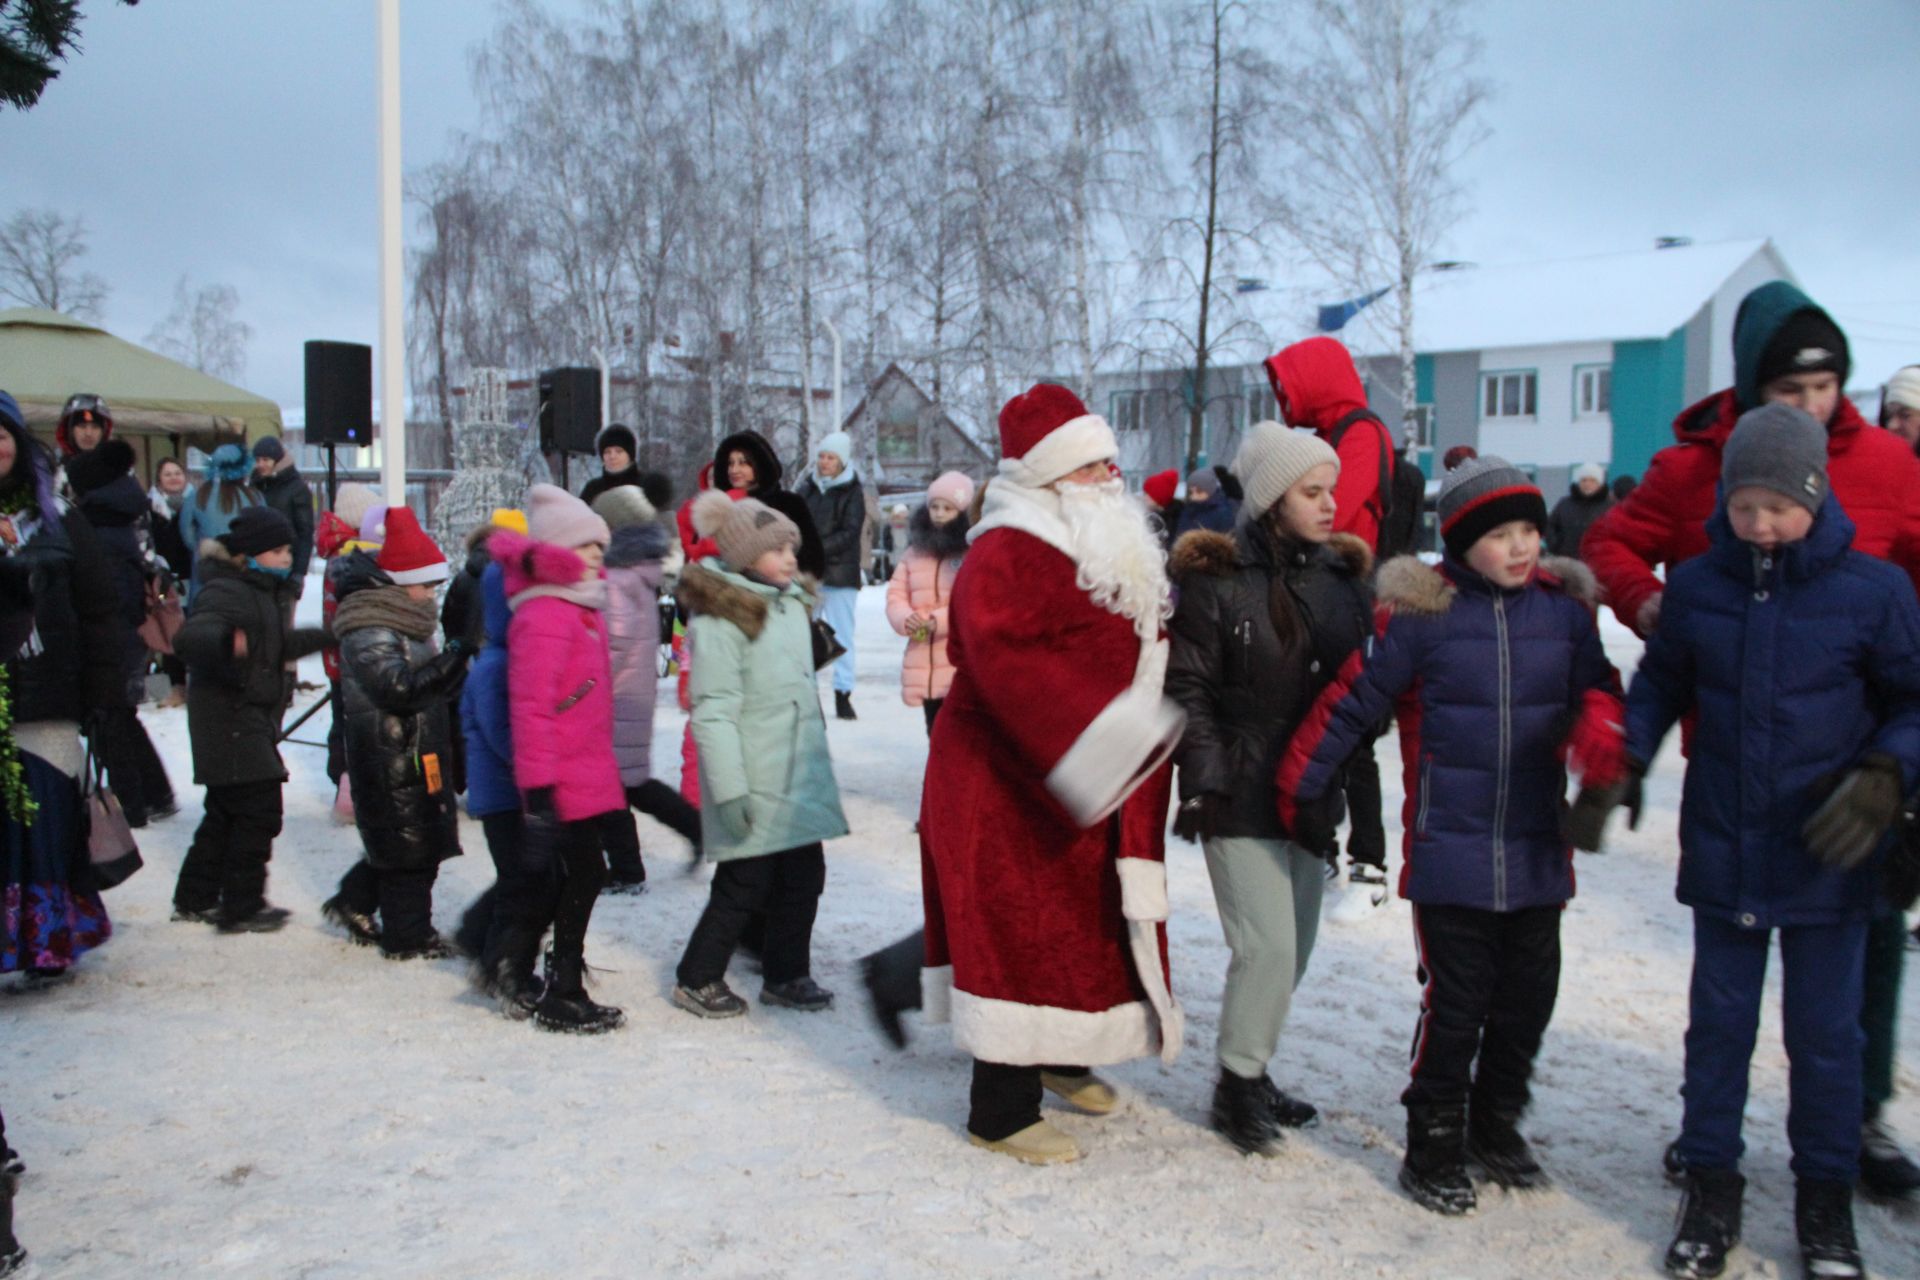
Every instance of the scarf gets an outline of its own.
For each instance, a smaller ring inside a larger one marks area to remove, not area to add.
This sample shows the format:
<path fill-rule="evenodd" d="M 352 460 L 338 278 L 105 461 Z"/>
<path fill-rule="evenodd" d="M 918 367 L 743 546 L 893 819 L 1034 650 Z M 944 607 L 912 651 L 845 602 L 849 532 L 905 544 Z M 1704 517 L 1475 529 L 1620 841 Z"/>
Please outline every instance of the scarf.
<path fill-rule="evenodd" d="M 608 585 L 603 576 L 567 584 L 542 583 L 527 588 L 513 595 L 508 601 L 510 608 L 516 610 L 529 600 L 545 597 L 561 599 L 585 609 L 603 611 L 608 605 Z"/>
<path fill-rule="evenodd" d="M 331 625 L 336 639 L 356 630 L 376 627 L 394 630 L 411 639 L 423 642 L 431 639 L 438 625 L 437 611 L 433 600 L 416 601 L 409 596 L 404 585 L 387 585 L 360 589 L 339 601 Z"/>

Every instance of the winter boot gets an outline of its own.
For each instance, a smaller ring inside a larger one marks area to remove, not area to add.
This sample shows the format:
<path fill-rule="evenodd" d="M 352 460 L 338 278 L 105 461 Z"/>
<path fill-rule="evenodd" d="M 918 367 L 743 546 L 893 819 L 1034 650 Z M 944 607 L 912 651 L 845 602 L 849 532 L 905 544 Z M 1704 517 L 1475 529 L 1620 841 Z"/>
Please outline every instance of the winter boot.
<path fill-rule="evenodd" d="M 523 1021 L 533 1015 L 544 991 L 544 984 L 533 973 L 530 963 L 511 957 L 504 957 L 497 961 L 491 973 L 482 972 L 481 990 L 495 1000 L 499 1012 L 510 1020 Z"/>
<path fill-rule="evenodd" d="M 1796 1182 L 1795 1223 L 1805 1276 L 1810 1280 L 1849 1280 L 1866 1276 L 1858 1247 L 1852 1215 L 1852 1189 L 1846 1182 L 1803 1179 Z"/>
<path fill-rule="evenodd" d="M 219 921 L 219 907 L 192 908 L 177 905 L 173 909 L 170 917 L 173 922 L 184 922 L 217 925 Z"/>
<path fill-rule="evenodd" d="M 858 718 L 853 707 L 851 693 L 835 690 L 835 697 L 836 717 L 841 720 L 848 721 L 854 721 Z"/>
<path fill-rule="evenodd" d="M 1663 1175 L 1667 1182 L 1677 1187 L 1685 1187 L 1687 1175 L 1687 1166 L 1680 1152 L 1680 1143 L 1677 1139 L 1668 1144 L 1663 1153 L 1662 1162 Z"/>
<path fill-rule="evenodd" d="M 969 1132 L 968 1137 L 971 1144 L 984 1149 L 1008 1155 L 1026 1164 L 1047 1165 L 1072 1162 L 1081 1158 L 1082 1152 L 1073 1138 L 1043 1119 L 1003 1139 L 991 1141 Z"/>
<path fill-rule="evenodd" d="M 1408 1105 L 1407 1153 L 1398 1175 L 1399 1185 L 1421 1206 L 1443 1215 L 1456 1216 L 1472 1212 L 1478 1206 L 1475 1190 L 1466 1168 L 1466 1107 L 1461 1104 Z"/>
<path fill-rule="evenodd" d="M 742 1016 L 747 1012 L 748 1004 L 729 988 L 723 979 L 719 979 L 692 989 L 677 985 L 673 988 L 672 999 L 675 1005 L 699 1017 L 709 1019 L 722 1019 Z"/>
<path fill-rule="evenodd" d="M 1490 1178 L 1504 1188 L 1518 1190 L 1541 1188 L 1550 1184 L 1550 1180 L 1538 1162 L 1529 1144 L 1517 1127 L 1519 1113 L 1489 1105 L 1473 1105 L 1469 1111 L 1468 1148 L 1470 1156 L 1483 1167 Z"/>
<path fill-rule="evenodd" d="M 808 1012 L 819 1012 L 831 1007 L 834 997 L 832 992 L 820 986 L 809 976 L 803 976 L 781 983 L 763 983 L 760 999 L 763 1004 Z"/>
<path fill-rule="evenodd" d="M 240 915 L 227 912 L 223 909 L 218 918 L 217 929 L 224 934 L 263 933 L 275 932 L 284 928 L 291 915 L 290 910 L 265 904 L 249 914 Z"/>
<path fill-rule="evenodd" d="M 363 913 L 349 907 L 342 896 L 337 894 L 322 903 L 320 910 L 323 918 L 341 927 L 354 944 L 364 946 L 378 946 L 381 941 L 381 929 L 371 914 Z"/>
<path fill-rule="evenodd" d="M 0 1145 L 0 1176 L 10 1176 L 22 1174 L 26 1168 L 18 1151 L 8 1146 Z"/>
<path fill-rule="evenodd" d="M 1689 1279 L 1717 1277 L 1725 1270 L 1728 1254 L 1739 1243 L 1745 1178 L 1734 1170 L 1700 1169 L 1686 1172 L 1683 1195 L 1678 1212 L 1676 1234 L 1664 1261 L 1668 1274 Z"/>
<path fill-rule="evenodd" d="M 1284 1129 L 1303 1129 L 1317 1126 L 1320 1114 L 1313 1105 L 1288 1094 L 1273 1083 L 1269 1077 L 1262 1076 L 1260 1083 L 1275 1122 Z"/>
<path fill-rule="evenodd" d="M 25 1267 L 28 1253 L 13 1235 L 13 1202 L 17 1186 L 17 1176 L 10 1174 L 0 1174 L 0 1277 L 15 1275 Z"/>
<path fill-rule="evenodd" d="M 1211 1127 L 1243 1154 L 1273 1157 L 1278 1155 L 1282 1135 L 1260 1079 L 1246 1079 L 1222 1067 L 1213 1097 L 1210 1116 Z"/>
<path fill-rule="evenodd" d="M 1042 1069 L 1041 1082 L 1045 1090 L 1054 1094 L 1069 1105 L 1089 1114 L 1102 1115 L 1110 1114 L 1118 1108 L 1119 1098 L 1113 1087 L 1090 1071 L 1073 1074 L 1060 1074 Z"/>
<path fill-rule="evenodd" d="M 1898 1202 L 1910 1202 L 1920 1198 L 1920 1167 L 1901 1149 L 1883 1118 L 1877 1116 L 1863 1124 L 1860 1160 L 1860 1184 L 1863 1191 L 1874 1198 Z"/>
<path fill-rule="evenodd" d="M 610 874 L 602 889 L 602 894 L 616 896 L 640 896 L 647 892 L 647 882 L 643 873 L 639 878 L 617 877 Z"/>
<path fill-rule="evenodd" d="M 533 1011 L 536 1026 L 543 1030 L 581 1034 L 597 1034 L 610 1031 L 624 1024 L 624 1012 L 618 1008 L 596 1004 L 586 995 L 582 981 L 583 963 L 581 957 L 559 957 L 555 956 L 551 979 Z"/>
<path fill-rule="evenodd" d="M 924 958 L 924 932 L 917 932 L 861 960 L 861 971 L 872 1014 L 882 1033 L 896 1049 L 904 1049 L 909 1039 L 901 1018 L 907 1011 L 920 1009 L 922 1005 L 920 977 Z"/>
<path fill-rule="evenodd" d="M 452 958 L 460 953 L 436 932 L 431 932 L 417 944 L 389 949 L 383 941 L 381 948 L 382 956 L 387 960 L 401 962 L 420 960 L 438 960 Z"/>

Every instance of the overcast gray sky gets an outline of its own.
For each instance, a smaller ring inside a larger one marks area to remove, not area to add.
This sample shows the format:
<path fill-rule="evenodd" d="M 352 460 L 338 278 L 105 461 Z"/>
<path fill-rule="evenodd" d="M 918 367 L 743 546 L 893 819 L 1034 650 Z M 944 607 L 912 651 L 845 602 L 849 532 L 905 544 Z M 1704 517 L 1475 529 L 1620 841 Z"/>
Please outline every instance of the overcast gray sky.
<path fill-rule="evenodd" d="M 1465 166 L 1475 211 L 1455 234 L 1447 256 L 1484 262 L 1521 261 L 1635 249 L 1666 233 L 1711 240 L 1771 235 L 1802 283 L 1837 315 L 1854 340 L 1858 384 L 1920 359 L 1920 170 L 1913 144 L 1920 103 L 1920 0 L 1851 0 L 1843 6 L 1769 0 L 1486 0 L 1478 14 L 1498 95 L 1486 115 L 1493 134 Z M 138 342 L 167 311 L 176 278 L 233 284 L 254 331 L 246 385 L 292 409 L 303 400 L 301 343 L 312 336 L 372 342 L 378 332 L 374 2 L 266 3 L 261 0 L 148 0 L 134 9 L 92 0 L 85 5 L 84 48 L 31 113 L 0 113 L 0 217 L 29 206 L 85 213 L 93 246 L 87 266 L 110 281 L 107 327 Z M 440 155 L 450 131 L 478 125 L 466 55 L 495 19 L 487 0 L 402 0 L 404 163 L 411 169 Z"/>

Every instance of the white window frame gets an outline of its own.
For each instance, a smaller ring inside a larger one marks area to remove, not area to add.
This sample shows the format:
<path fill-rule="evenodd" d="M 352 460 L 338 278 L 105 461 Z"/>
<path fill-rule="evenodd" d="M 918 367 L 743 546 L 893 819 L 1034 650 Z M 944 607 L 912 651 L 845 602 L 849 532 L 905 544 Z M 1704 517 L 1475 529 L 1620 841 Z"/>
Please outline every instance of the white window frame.
<path fill-rule="evenodd" d="M 1483 421 L 1533 421 L 1538 419 L 1538 369 L 1484 370 L 1481 375 L 1480 398 L 1480 415 Z M 1519 409 L 1514 412 L 1502 412 L 1502 406 L 1507 403 L 1506 389 L 1511 379 Z"/>
<path fill-rule="evenodd" d="M 1611 395 L 1611 364 L 1577 365 L 1574 374 L 1574 415 L 1576 419 L 1602 418 L 1610 417 Z"/>
<path fill-rule="evenodd" d="M 1145 393 L 1137 389 L 1112 391 L 1109 406 L 1110 424 L 1116 433 L 1138 431 L 1145 427 L 1144 414 Z"/>

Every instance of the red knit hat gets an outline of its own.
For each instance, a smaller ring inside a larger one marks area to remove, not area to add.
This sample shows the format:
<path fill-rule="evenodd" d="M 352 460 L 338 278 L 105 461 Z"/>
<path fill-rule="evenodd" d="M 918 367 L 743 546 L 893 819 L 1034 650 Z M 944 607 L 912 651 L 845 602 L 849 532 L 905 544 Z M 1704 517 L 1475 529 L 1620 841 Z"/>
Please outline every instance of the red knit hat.
<path fill-rule="evenodd" d="M 1143 494 L 1157 507 L 1166 508 L 1174 498 L 1179 482 L 1179 473 L 1172 468 L 1147 477 L 1142 486 Z"/>
<path fill-rule="evenodd" d="M 378 557 L 378 566 L 395 583 L 401 585 L 427 584 L 445 581 L 450 576 L 446 557 L 435 543 L 423 532 L 411 508 L 396 506 L 387 510 L 385 539 Z"/>
<path fill-rule="evenodd" d="M 1048 484 L 1090 463 L 1117 457 L 1118 444 L 1104 419 L 1090 413 L 1079 397 L 1066 387 L 1041 382 L 1005 403 L 999 415 L 1001 451 L 1005 461 L 1026 464 L 1002 471 L 1017 482 L 1031 487 Z"/>

